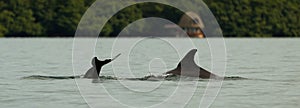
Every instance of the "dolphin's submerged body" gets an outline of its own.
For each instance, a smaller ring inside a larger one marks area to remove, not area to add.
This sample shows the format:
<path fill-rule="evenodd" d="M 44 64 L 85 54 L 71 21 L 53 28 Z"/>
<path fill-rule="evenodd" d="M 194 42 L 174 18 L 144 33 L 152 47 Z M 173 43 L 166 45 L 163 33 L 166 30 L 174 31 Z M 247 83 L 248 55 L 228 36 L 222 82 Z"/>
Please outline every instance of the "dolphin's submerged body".
<path fill-rule="evenodd" d="M 69 79 L 82 78 L 93 79 L 122 80 L 143 80 L 141 81 L 148 80 L 178 80 L 181 76 L 184 77 L 188 77 L 204 79 L 223 79 L 230 80 L 247 79 L 240 77 L 236 76 L 232 77 L 221 77 L 208 71 L 205 69 L 197 65 L 194 60 L 195 55 L 197 51 L 196 49 L 191 49 L 178 64 L 176 68 L 167 72 L 166 72 L 162 75 L 154 76 L 156 75 L 151 75 L 145 76 L 141 78 L 122 78 L 111 76 L 100 76 L 100 73 L 102 66 L 112 61 L 120 55 L 120 54 L 115 57 L 112 59 L 107 59 L 103 61 L 98 60 L 95 56 L 91 61 L 92 66 L 84 75 L 72 76 L 45 76 L 35 75 L 27 77 L 23 77 L 26 79 Z"/>
<path fill-rule="evenodd" d="M 196 64 L 194 60 L 195 55 L 197 51 L 196 49 L 191 49 L 178 64 L 176 68 L 172 70 L 165 73 L 165 75 L 159 76 L 156 77 L 163 78 L 165 78 L 162 76 L 168 77 L 177 75 L 177 76 L 196 77 L 204 79 L 219 79 L 224 77 L 220 77 L 204 69 Z M 113 60 L 109 59 L 102 61 L 99 60 L 95 57 L 94 57 L 91 64 L 94 66 L 88 70 L 84 76 L 84 78 L 94 79 L 98 79 L 100 74 L 101 67 L 106 64 L 112 61 Z M 147 76 L 143 78 L 149 78 L 154 77 L 156 76 Z M 142 77 L 141 79 L 143 79 Z"/>

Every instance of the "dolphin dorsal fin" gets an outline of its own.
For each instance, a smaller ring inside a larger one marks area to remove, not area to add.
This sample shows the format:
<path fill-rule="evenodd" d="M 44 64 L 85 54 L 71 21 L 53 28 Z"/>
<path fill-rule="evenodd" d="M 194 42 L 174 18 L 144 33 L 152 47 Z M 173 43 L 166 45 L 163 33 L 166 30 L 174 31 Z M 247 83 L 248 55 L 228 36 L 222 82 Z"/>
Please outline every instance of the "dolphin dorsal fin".
<path fill-rule="evenodd" d="M 198 65 L 195 63 L 194 58 L 197 51 L 197 49 L 193 49 L 189 51 L 179 63 L 176 69 L 180 69 L 181 73 L 181 75 L 190 76 L 199 76 L 200 72 L 199 74 L 200 69 Z"/>
<path fill-rule="evenodd" d="M 193 49 L 189 51 L 184 57 L 185 58 L 181 58 L 183 59 L 178 63 L 177 67 L 185 66 L 192 67 L 198 67 L 194 60 L 195 55 L 197 51 L 197 49 Z"/>

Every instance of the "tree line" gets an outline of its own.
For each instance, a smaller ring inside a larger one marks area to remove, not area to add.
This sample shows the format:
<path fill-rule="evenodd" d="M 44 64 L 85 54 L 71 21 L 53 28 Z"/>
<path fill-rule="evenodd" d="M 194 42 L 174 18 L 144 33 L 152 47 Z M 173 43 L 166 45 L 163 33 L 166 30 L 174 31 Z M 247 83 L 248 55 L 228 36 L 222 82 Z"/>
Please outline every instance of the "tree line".
<path fill-rule="evenodd" d="M 290 37 L 296 37 L 300 36 L 300 32 L 299 28 L 300 23 L 299 19 L 300 11 L 300 0 L 203 0 L 207 5 L 215 16 L 222 30 L 225 37 L 281 37 L 285 36 Z M 74 36 L 76 29 L 81 18 L 85 12 L 95 0 L 63 0 L 65 1 L 57 0 L 0 0 L 0 36 L 11 37 L 39 37 L 43 36 L 48 37 L 66 36 L 70 37 Z M 153 3 L 143 3 L 141 4 L 133 5 L 126 8 L 116 14 L 109 20 L 100 33 L 101 36 L 115 36 L 127 25 L 138 19 L 158 16 L 169 20 L 175 23 L 179 21 L 181 16 L 183 13 L 170 6 Z"/>

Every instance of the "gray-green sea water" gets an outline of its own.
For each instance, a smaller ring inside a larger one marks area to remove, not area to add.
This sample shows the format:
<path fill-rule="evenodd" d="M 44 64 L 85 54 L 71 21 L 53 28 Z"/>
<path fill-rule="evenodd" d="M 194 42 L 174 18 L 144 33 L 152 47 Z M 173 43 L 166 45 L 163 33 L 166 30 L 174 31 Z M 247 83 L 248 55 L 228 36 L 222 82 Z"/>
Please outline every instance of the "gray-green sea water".
<path fill-rule="evenodd" d="M 110 64 L 104 66 L 100 75 L 127 78 L 138 78 L 150 75 L 160 75 L 168 70 L 175 68 L 182 57 L 192 48 L 197 48 L 198 50 L 195 60 L 197 64 L 209 70 L 213 67 L 210 45 L 215 43 L 210 43 L 205 39 L 163 38 L 99 38 L 97 42 L 92 44 L 92 48 L 88 44 L 95 41 L 92 39 L 78 38 L 74 44 L 80 44 L 81 49 L 73 46 L 73 38 L 1 38 L 0 43 L 0 108 L 32 108 L 36 107 L 47 108 L 86 108 L 90 107 L 113 108 L 136 107 L 186 107 L 191 108 L 208 105 L 213 108 L 251 108 L 255 107 L 264 108 L 298 108 L 300 104 L 300 39 L 295 38 L 256 38 L 252 39 L 248 38 L 239 39 L 231 38 L 225 38 L 226 52 L 225 61 L 219 61 L 226 64 L 226 69 L 225 76 L 237 76 L 247 78 L 246 80 L 224 80 L 221 86 L 213 86 L 217 92 L 217 96 L 210 94 L 202 95 L 212 91 L 205 91 L 210 80 L 192 80 L 190 79 L 170 81 L 159 80 L 147 81 L 115 80 L 102 80 L 95 82 L 90 79 L 23 79 L 23 77 L 34 75 L 57 76 L 68 76 L 84 74 L 87 69 L 91 66 L 90 61 L 93 56 L 99 57 L 100 59 L 109 58 L 119 53 L 123 54 Z M 93 49 L 92 54 L 87 52 L 91 49 Z M 204 103 L 211 99 L 212 103 Z"/>

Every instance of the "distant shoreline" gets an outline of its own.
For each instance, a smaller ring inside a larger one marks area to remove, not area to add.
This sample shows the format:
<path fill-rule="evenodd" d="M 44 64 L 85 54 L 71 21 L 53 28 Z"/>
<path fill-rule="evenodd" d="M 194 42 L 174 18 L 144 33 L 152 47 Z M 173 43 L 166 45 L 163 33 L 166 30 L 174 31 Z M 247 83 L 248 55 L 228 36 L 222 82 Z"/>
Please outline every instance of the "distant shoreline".
<path fill-rule="evenodd" d="M 21 38 L 19 39 L 24 38 L 97 38 L 95 37 L 90 36 L 86 37 L 71 37 L 65 36 L 49 37 L 44 36 L 36 37 L 21 37 L 15 36 L 17 37 L 0 37 L 0 39 L 18 38 Z M 251 38 L 256 39 L 263 39 L 278 38 L 300 38 L 298 37 L 206 37 L 209 38 L 222 38 L 235 39 L 233 38 L 240 39 L 246 38 L 249 39 Z M 100 38 L 189 38 L 187 37 L 140 37 L 134 36 L 136 37 L 97 37 Z M 205 38 L 195 38 L 189 37 L 192 39 L 207 39 Z"/>

